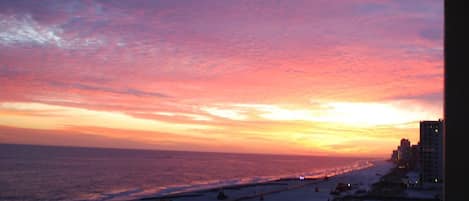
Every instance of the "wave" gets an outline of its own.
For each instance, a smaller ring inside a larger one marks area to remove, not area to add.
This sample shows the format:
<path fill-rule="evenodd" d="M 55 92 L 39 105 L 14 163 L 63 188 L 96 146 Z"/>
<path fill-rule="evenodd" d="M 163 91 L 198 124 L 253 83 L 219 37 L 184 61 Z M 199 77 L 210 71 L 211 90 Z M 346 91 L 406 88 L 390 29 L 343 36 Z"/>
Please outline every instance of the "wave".
<path fill-rule="evenodd" d="M 237 178 L 225 180 L 216 180 L 193 182 L 189 184 L 172 185 L 147 189 L 136 188 L 132 189 L 120 189 L 94 196 L 93 198 L 89 196 L 85 200 L 105 201 L 132 200 L 148 197 L 158 197 L 174 195 L 184 193 L 191 193 L 221 188 L 226 188 L 236 186 L 254 184 L 263 183 L 283 179 L 292 179 L 302 177 L 311 179 L 318 178 L 331 177 L 370 167 L 374 165 L 372 161 L 366 160 L 361 160 L 349 165 L 331 168 L 316 170 L 318 169 L 307 172 L 299 172 L 290 174 L 270 176 L 263 176 L 244 178 Z"/>

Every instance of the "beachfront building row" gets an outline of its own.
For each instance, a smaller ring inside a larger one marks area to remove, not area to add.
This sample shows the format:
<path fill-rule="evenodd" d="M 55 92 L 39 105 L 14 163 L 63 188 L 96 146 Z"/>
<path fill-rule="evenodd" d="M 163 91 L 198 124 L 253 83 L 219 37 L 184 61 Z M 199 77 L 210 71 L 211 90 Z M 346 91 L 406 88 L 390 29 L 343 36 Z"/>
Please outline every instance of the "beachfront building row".
<path fill-rule="evenodd" d="M 437 121 L 420 121 L 420 141 L 416 144 L 412 145 L 408 139 L 401 139 L 400 144 L 393 152 L 390 159 L 397 164 L 399 168 L 404 168 L 419 173 L 421 182 L 427 182 L 438 183 L 443 181 L 443 143 L 444 121 L 440 119 Z"/>

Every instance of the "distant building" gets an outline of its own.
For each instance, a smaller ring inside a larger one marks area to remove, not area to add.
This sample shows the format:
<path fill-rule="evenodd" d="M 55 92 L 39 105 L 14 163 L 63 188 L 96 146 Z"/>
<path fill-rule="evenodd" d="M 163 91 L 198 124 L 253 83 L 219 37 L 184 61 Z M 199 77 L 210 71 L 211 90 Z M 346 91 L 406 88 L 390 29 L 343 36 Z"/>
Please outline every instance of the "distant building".
<path fill-rule="evenodd" d="M 410 161 L 411 155 L 411 148 L 410 141 L 407 139 L 401 139 L 400 145 L 398 148 L 398 160 L 404 164 L 406 164 Z"/>
<path fill-rule="evenodd" d="M 401 147 L 405 147 L 410 148 L 411 143 L 410 142 L 408 139 L 402 138 L 404 139 L 401 139 L 400 145 Z"/>
<path fill-rule="evenodd" d="M 396 162 L 398 161 L 398 151 L 397 150 L 393 150 L 391 157 L 391 161 Z"/>
<path fill-rule="evenodd" d="M 420 159 L 421 177 L 424 182 L 441 182 L 443 177 L 443 152 L 442 148 L 443 136 L 444 121 L 442 119 L 437 121 L 420 121 L 420 152 L 419 157 Z"/>
<path fill-rule="evenodd" d="M 411 148 L 410 165 L 411 169 L 415 170 L 419 170 L 420 168 L 419 162 L 420 154 L 420 148 L 419 143 L 416 145 L 412 145 Z"/>

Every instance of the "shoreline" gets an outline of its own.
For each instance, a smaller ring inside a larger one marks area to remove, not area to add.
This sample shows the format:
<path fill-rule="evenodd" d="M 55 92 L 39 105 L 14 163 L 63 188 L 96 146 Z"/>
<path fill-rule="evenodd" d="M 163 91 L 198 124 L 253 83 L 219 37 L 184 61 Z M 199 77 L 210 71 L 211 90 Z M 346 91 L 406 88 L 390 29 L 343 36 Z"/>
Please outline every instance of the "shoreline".
<path fill-rule="evenodd" d="M 311 185 L 320 185 L 325 182 L 332 182 L 339 179 L 345 175 L 348 175 L 358 171 L 365 171 L 385 162 L 385 160 L 371 160 L 363 167 L 346 171 L 335 171 L 335 174 L 326 174 L 327 179 L 325 179 L 324 175 L 312 177 L 308 177 L 301 180 L 298 178 L 291 177 L 275 179 L 274 180 L 255 183 L 237 184 L 230 185 L 190 191 L 184 192 L 174 193 L 158 196 L 151 196 L 135 199 L 132 201 L 158 201 L 162 200 L 181 201 L 192 200 L 196 201 L 201 200 L 217 200 L 216 197 L 221 190 L 228 195 L 227 201 L 233 201 L 250 200 L 264 196 L 268 196 L 298 189 L 304 188 Z M 323 193 L 325 188 L 320 188 Z M 330 194 L 328 190 L 326 194 Z"/>
<path fill-rule="evenodd" d="M 213 187 L 206 189 L 197 190 L 185 192 L 175 193 L 171 193 L 167 195 L 149 197 L 141 198 L 133 200 L 134 201 L 142 200 L 169 199 L 179 198 L 192 197 L 196 197 L 201 196 L 205 193 L 215 192 L 219 192 L 221 190 L 219 189 L 228 190 L 237 190 L 245 188 L 255 187 L 262 186 L 287 186 L 290 184 L 287 182 L 295 181 L 299 181 L 299 179 L 297 178 L 283 178 L 279 179 L 275 179 L 275 180 L 256 183 L 236 184 L 218 187 Z M 302 181 L 310 181 L 308 182 L 322 180 L 319 178 L 306 178 Z M 309 183 L 308 183 L 304 185 L 311 184 Z"/>
<path fill-rule="evenodd" d="M 256 201 L 260 200 L 273 201 L 283 201 L 287 200 L 304 201 L 362 201 L 366 200 L 385 201 L 405 200 L 434 201 L 440 201 L 440 199 L 433 196 L 438 194 L 438 188 L 435 190 L 424 189 L 418 190 L 411 188 L 403 188 L 400 183 L 400 178 L 407 173 L 401 169 L 397 168 L 395 164 L 387 160 L 371 161 L 373 165 L 363 168 L 328 177 L 328 179 L 320 178 L 311 178 L 303 180 L 299 180 L 299 178 L 286 178 L 265 182 L 234 185 L 226 186 L 222 188 L 224 193 L 227 197 L 220 200 L 229 201 Z M 221 188 L 218 187 L 209 189 L 175 194 L 163 196 L 156 196 L 138 199 L 136 200 L 155 201 L 218 201 L 217 196 Z M 349 189 L 336 194 L 332 193 L 340 182 L 349 186 Z M 417 191 L 425 191 L 424 194 L 418 195 Z"/>

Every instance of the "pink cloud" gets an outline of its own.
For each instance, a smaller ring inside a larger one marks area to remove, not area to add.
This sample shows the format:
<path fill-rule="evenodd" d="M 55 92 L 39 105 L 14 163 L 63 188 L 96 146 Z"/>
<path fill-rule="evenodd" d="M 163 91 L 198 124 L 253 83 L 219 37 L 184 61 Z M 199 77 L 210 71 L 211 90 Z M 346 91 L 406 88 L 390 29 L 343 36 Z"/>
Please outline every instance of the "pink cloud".
<path fill-rule="evenodd" d="M 327 100 L 354 102 L 410 101 L 414 104 L 431 108 L 442 113 L 443 73 L 443 6 L 441 1 L 378 1 L 358 0 L 338 3 L 327 1 L 283 1 L 271 2 L 233 1 L 224 2 L 212 1 L 201 1 L 196 4 L 169 1 L 107 2 L 83 2 L 79 1 L 47 3 L 2 2 L 0 6 L 0 24 L 7 28 L 0 31 L 0 102 L 36 102 L 102 111 L 117 111 L 141 118 L 164 120 L 170 122 L 197 122 L 196 117 L 206 116 L 212 119 L 211 124 L 240 126 L 238 122 L 205 112 L 201 108 L 223 103 L 243 103 L 293 105 L 300 107 L 311 107 L 311 101 Z"/>

